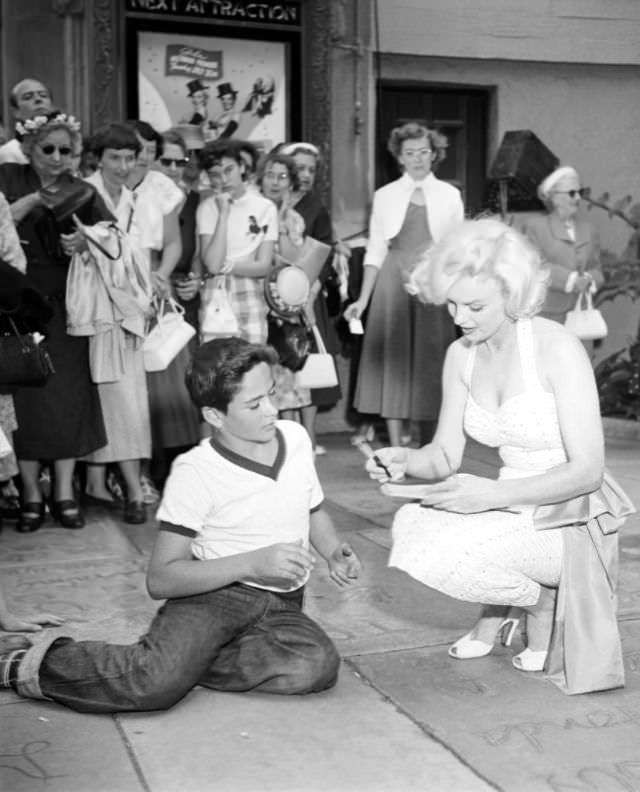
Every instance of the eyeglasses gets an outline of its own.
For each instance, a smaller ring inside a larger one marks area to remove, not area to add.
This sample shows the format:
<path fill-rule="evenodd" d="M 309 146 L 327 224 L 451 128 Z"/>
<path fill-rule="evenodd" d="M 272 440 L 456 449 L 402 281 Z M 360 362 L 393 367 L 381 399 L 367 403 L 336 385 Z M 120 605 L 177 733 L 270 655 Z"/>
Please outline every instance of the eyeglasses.
<path fill-rule="evenodd" d="M 576 197 L 583 198 L 586 194 L 587 191 L 586 188 L 579 188 L 581 189 L 561 190 L 557 190 L 553 192 L 560 194 L 566 194 L 572 199 Z"/>
<path fill-rule="evenodd" d="M 61 157 L 67 156 L 71 155 L 73 150 L 70 146 L 57 146 L 53 144 L 47 144 L 39 146 L 44 155 L 49 156 L 58 151 Z"/>
<path fill-rule="evenodd" d="M 431 154 L 433 150 L 427 148 L 419 150 L 409 150 L 402 153 L 402 156 L 411 159 L 411 158 L 424 157 Z"/>
<path fill-rule="evenodd" d="M 160 163 L 165 167 L 171 167 L 171 165 L 175 165 L 177 167 L 184 167 L 188 164 L 189 160 L 186 158 L 181 158 L 177 159 L 166 157 L 160 157 Z"/>

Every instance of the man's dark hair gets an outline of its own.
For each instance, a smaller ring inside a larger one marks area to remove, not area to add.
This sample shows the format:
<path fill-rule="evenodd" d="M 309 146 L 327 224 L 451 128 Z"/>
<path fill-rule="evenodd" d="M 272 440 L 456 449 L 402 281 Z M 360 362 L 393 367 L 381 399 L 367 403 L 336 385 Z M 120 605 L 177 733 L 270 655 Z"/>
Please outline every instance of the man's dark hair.
<path fill-rule="evenodd" d="M 88 142 L 88 147 L 96 156 L 100 160 L 106 148 L 118 150 L 127 149 L 133 150 L 136 155 L 141 151 L 141 145 L 132 128 L 128 124 L 121 122 L 112 122 L 98 129 Z"/>
<path fill-rule="evenodd" d="M 262 362 L 273 366 L 278 360 L 276 352 L 269 346 L 251 343 L 241 338 L 234 337 L 212 340 L 201 345 L 196 352 L 186 374 L 185 381 L 193 403 L 199 408 L 207 407 L 214 408 L 226 413 L 229 404 L 239 390 L 244 375 Z"/>

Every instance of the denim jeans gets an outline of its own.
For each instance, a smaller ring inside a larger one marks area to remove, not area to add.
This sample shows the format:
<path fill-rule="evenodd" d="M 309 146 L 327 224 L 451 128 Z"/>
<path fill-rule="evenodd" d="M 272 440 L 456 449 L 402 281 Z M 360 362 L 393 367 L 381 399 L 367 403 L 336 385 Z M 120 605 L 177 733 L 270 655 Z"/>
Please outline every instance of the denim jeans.
<path fill-rule="evenodd" d="M 58 638 L 45 649 L 31 648 L 19 666 L 17 689 L 22 695 L 51 699 L 78 711 L 99 713 L 166 709 L 176 703 L 197 684 L 223 691 L 257 690 L 281 694 L 300 694 L 320 691 L 335 685 L 340 660 L 333 643 L 320 627 L 301 611 L 302 596 L 281 595 L 240 584 L 233 584 L 224 588 L 194 596 L 168 600 L 155 615 L 148 632 L 135 644 L 123 645 Z"/>

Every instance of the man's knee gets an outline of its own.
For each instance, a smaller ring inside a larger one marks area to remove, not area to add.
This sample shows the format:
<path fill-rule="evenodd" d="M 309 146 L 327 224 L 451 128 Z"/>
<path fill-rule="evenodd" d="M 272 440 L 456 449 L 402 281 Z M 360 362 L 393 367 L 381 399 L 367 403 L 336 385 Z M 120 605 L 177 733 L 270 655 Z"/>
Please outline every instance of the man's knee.
<path fill-rule="evenodd" d="M 305 646 L 304 652 L 296 655 L 292 660 L 286 674 L 286 693 L 293 694 L 302 694 L 320 692 L 336 685 L 341 660 L 336 648 L 328 636 L 322 636 L 322 639 L 315 643 Z"/>

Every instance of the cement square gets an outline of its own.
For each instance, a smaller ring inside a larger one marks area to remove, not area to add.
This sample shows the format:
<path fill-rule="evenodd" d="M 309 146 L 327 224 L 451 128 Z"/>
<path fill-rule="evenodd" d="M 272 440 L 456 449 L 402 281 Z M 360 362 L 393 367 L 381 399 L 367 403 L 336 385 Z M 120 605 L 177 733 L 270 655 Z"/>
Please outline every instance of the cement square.
<path fill-rule="evenodd" d="M 285 697 L 256 694 L 224 694 L 199 688 L 169 712 L 121 716 L 121 723 L 147 783 L 153 792 L 336 792 L 416 792 L 423 789 L 432 792 L 487 792 L 491 788 L 436 742 L 428 738 L 416 724 L 406 718 L 344 665 L 336 689 L 320 694 Z"/>
<path fill-rule="evenodd" d="M 588 695 L 567 696 L 540 675 L 519 672 L 511 666 L 512 649 L 499 648 L 486 658 L 464 661 L 449 658 L 444 648 L 429 648 L 355 658 L 350 660 L 378 690 L 390 698 L 409 716 L 438 738 L 479 774 L 505 792 L 539 792 L 543 790 L 640 790 L 640 621 L 621 623 L 627 680 L 625 689 Z"/>
<path fill-rule="evenodd" d="M 134 792 L 144 792 L 145 788 L 141 782 L 124 740 L 114 719 L 108 716 L 79 714 L 52 703 L 22 701 L 9 692 L 1 692 L 0 697 L 0 718 L 2 725 L 0 740 L 0 789 L 10 792 Z"/>

